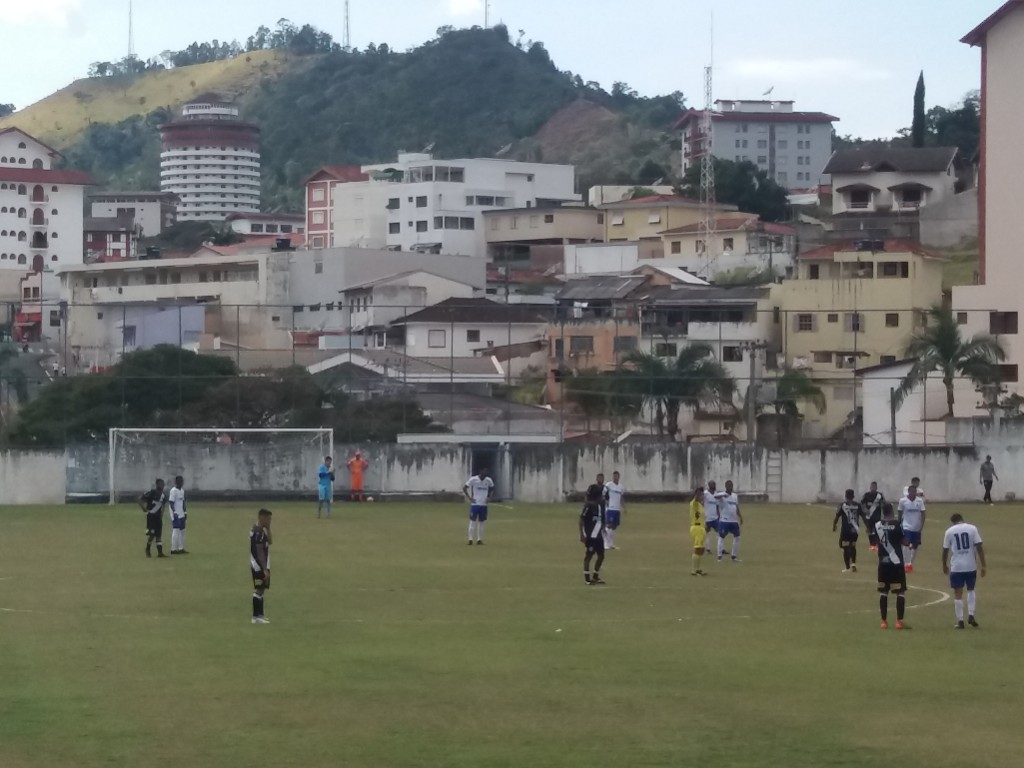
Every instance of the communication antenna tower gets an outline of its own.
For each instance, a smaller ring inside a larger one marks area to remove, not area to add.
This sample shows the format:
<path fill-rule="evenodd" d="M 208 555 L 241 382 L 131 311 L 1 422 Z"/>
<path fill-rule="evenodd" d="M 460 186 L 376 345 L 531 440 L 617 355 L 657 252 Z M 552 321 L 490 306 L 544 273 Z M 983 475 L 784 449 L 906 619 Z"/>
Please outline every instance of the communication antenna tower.
<path fill-rule="evenodd" d="M 490 0 L 484 0 L 484 27 L 485 29 L 489 28 L 490 12 Z"/>
<path fill-rule="evenodd" d="M 703 144 L 703 153 L 701 159 L 700 192 L 700 201 L 702 205 L 702 217 L 699 230 L 703 245 L 704 267 L 703 276 L 707 278 L 711 266 L 718 257 L 716 232 L 717 228 L 716 213 L 716 195 L 714 169 L 713 142 L 713 19 L 712 16 L 711 43 L 711 60 L 704 70 L 704 106 L 701 122 L 701 129 Z"/>
<path fill-rule="evenodd" d="M 129 0 L 128 29 L 128 57 L 131 58 L 135 56 L 133 21 L 133 0 Z"/>
<path fill-rule="evenodd" d="M 345 0 L 344 9 L 344 20 L 343 43 L 343 47 L 346 51 L 351 49 L 350 24 L 350 5 L 349 0 Z"/>

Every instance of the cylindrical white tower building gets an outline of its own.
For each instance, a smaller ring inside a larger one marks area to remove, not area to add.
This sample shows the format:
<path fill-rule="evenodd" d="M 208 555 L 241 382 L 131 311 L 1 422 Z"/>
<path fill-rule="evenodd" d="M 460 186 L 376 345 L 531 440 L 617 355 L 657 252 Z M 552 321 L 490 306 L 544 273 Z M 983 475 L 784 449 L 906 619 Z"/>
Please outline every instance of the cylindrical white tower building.
<path fill-rule="evenodd" d="M 233 213 L 258 213 L 260 209 L 260 132 L 257 126 L 240 120 L 238 109 L 226 99 L 211 92 L 197 97 L 183 106 L 181 119 L 168 123 L 161 127 L 161 189 L 179 196 L 177 221 L 222 220 Z"/>

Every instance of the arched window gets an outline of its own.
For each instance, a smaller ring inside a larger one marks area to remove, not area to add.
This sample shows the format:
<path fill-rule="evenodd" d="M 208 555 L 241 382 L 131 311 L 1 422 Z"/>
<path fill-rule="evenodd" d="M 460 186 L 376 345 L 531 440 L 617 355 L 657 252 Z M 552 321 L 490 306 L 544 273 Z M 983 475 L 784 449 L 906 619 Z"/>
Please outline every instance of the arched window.
<path fill-rule="evenodd" d="M 17 214 L 18 218 L 26 218 L 27 216 L 27 212 L 25 208 L 19 208 Z"/>
<path fill-rule="evenodd" d="M 26 159 L 23 157 L 19 158 L 18 159 L 18 164 L 25 165 L 26 163 Z"/>
<path fill-rule="evenodd" d="M 52 208 L 51 215 L 52 215 L 56 216 L 58 214 L 58 210 L 54 208 L 53 210 Z"/>
<path fill-rule="evenodd" d="M 56 255 L 52 255 L 51 257 L 51 261 L 54 262 L 58 261 L 58 256 Z"/>
<path fill-rule="evenodd" d="M 18 144 L 18 148 L 21 149 L 26 149 L 27 147 L 25 142 L 21 142 Z"/>
<path fill-rule="evenodd" d="M 23 231 L 18 233 L 18 242 L 26 242 L 27 238 L 27 233 Z"/>
<path fill-rule="evenodd" d="M 7 184 L 5 183 L 0 183 L 0 190 L 6 190 L 7 188 Z"/>
<path fill-rule="evenodd" d="M 58 192 L 58 186 L 54 185 L 51 189 L 52 192 Z"/>
<path fill-rule="evenodd" d="M 40 232 L 34 232 L 32 238 L 31 247 L 37 249 L 43 249 L 48 248 L 48 241 L 46 233 Z"/>
<path fill-rule="evenodd" d="M 40 273 L 44 270 L 45 266 L 45 258 L 41 255 L 38 254 L 33 257 L 32 267 L 32 271 L 36 273 Z"/>
<path fill-rule="evenodd" d="M 45 202 L 45 195 L 44 188 L 40 185 L 35 185 L 33 188 L 31 198 L 33 202 Z"/>
<path fill-rule="evenodd" d="M 42 160 L 40 159 L 34 159 L 32 165 L 34 169 L 43 169 L 44 165 Z"/>
<path fill-rule="evenodd" d="M 21 265 L 26 265 L 27 263 L 27 258 L 25 254 L 20 254 L 18 257 L 18 264 Z"/>
<path fill-rule="evenodd" d="M 4 207 L 0 207 L 0 213 L 7 213 L 7 208 L 5 205 Z"/>
<path fill-rule="evenodd" d="M 46 225 L 45 217 L 43 209 L 39 208 L 35 208 L 33 212 L 32 221 L 33 225 Z"/>
<path fill-rule="evenodd" d="M 27 189 L 26 185 L 22 184 L 19 184 L 17 190 L 17 194 L 22 195 L 28 194 L 27 193 Z"/>
<path fill-rule="evenodd" d="M 58 235 L 59 234 L 55 232 L 51 235 L 53 239 L 57 239 Z"/>

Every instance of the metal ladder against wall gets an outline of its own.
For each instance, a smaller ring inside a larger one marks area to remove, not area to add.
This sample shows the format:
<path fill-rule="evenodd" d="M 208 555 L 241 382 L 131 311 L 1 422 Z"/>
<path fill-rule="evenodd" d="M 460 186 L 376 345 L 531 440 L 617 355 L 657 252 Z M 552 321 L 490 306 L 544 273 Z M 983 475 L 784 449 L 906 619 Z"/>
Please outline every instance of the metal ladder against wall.
<path fill-rule="evenodd" d="M 782 454 L 778 451 L 769 451 L 766 458 L 766 493 L 768 497 L 768 501 L 772 503 L 777 503 L 782 500 L 783 480 L 782 473 L 783 465 Z"/>

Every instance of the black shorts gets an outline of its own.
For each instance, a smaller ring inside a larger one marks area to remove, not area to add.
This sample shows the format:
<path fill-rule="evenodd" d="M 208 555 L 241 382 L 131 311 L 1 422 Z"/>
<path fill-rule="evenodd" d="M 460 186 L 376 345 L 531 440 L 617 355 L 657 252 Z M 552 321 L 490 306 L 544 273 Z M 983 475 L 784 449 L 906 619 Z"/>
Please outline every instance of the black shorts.
<path fill-rule="evenodd" d="M 602 536 L 591 538 L 587 538 L 585 544 L 587 553 L 594 554 L 602 554 L 605 550 L 604 540 Z"/>
<path fill-rule="evenodd" d="M 265 579 L 263 572 L 255 570 L 251 570 L 251 573 L 254 589 L 268 590 L 270 587 L 270 578 L 268 574 Z"/>
<path fill-rule="evenodd" d="M 855 531 L 854 532 L 846 531 L 841 531 L 839 539 L 839 547 L 844 548 L 848 546 L 855 546 L 859 537 L 859 533 Z"/>
<path fill-rule="evenodd" d="M 162 536 L 163 517 L 162 513 L 151 514 L 147 512 L 146 521 L 147 534 L 159 538 Z"/>
<path fill-rule="evenodd" d="M 890 592 L 900 594 L 905 593 L 907 588 L 905 570 L 903 564 L 879 563 L 878 570 L 878 592 L 885 594 Z"/>

